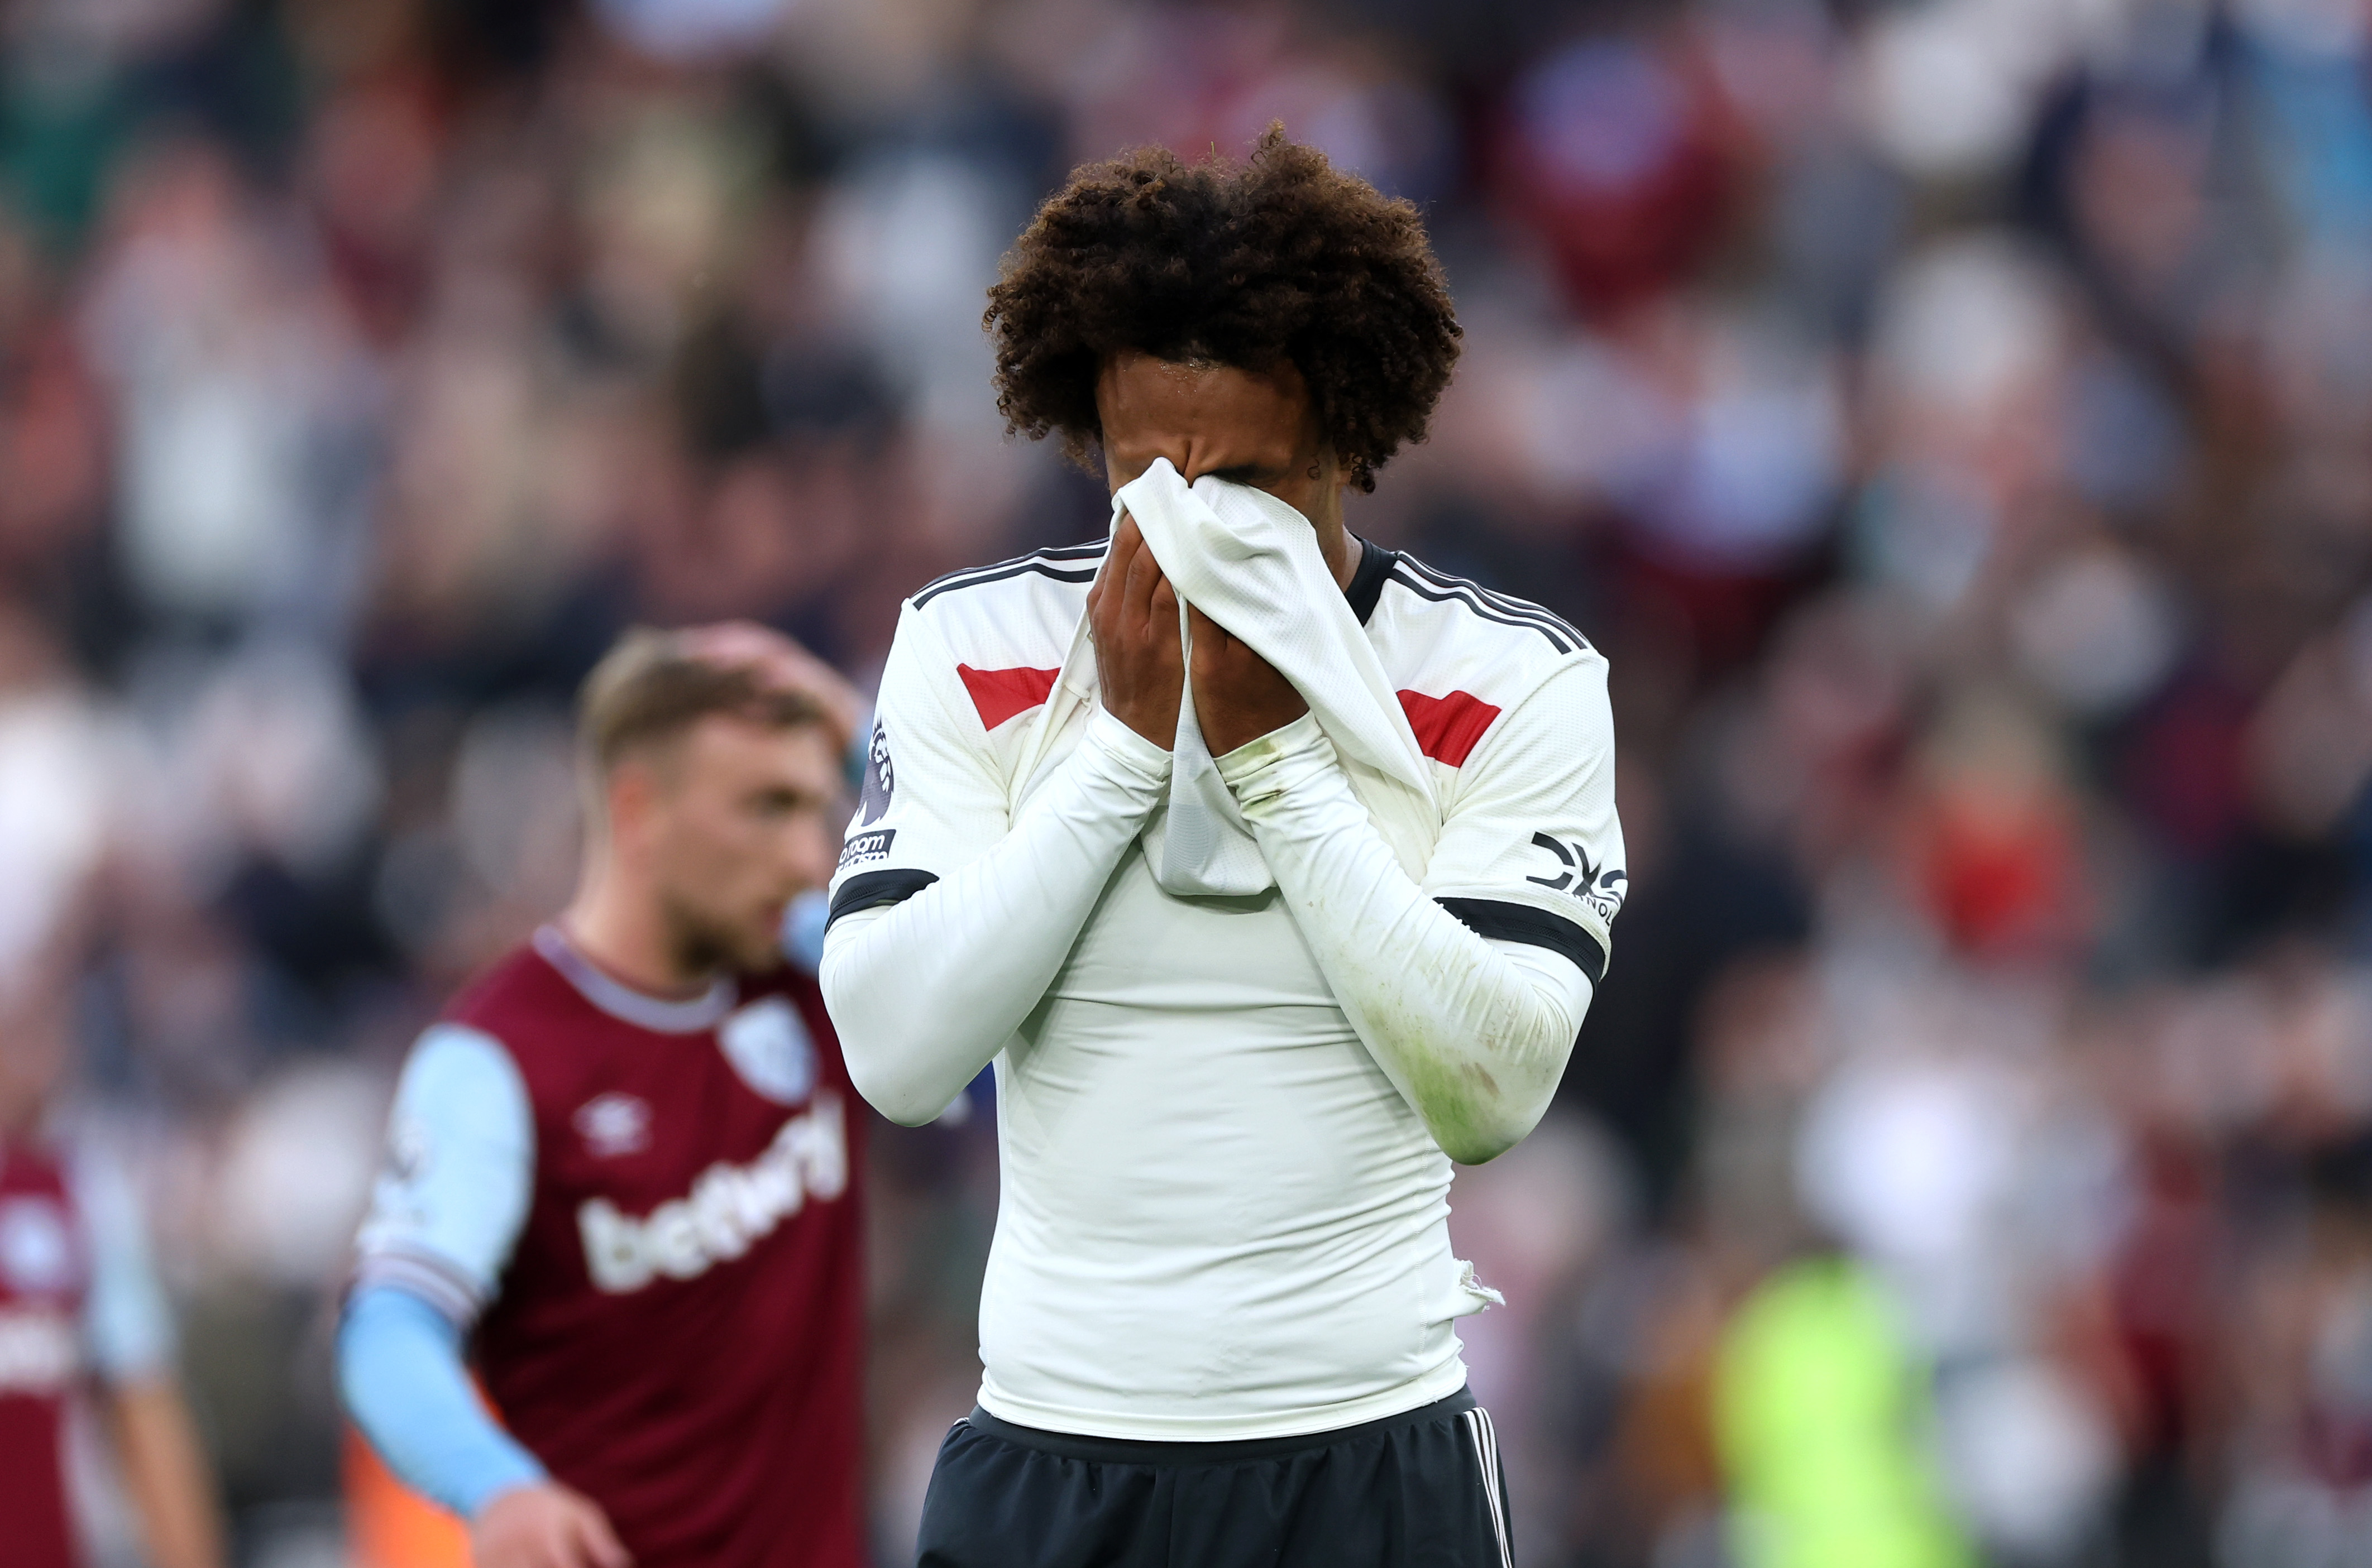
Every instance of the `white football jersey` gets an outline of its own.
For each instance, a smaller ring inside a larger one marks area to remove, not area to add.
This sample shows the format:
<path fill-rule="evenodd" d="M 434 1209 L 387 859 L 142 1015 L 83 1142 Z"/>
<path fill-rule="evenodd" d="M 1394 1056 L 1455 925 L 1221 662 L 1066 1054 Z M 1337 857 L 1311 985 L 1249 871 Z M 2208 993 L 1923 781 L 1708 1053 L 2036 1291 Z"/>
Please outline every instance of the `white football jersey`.
<path fill-rule="evenodd" d="M 1456 1393 L 1466 1378 L 1451 1322 L 1495 1299 L 1452 1254 L 1447 1225 L 1451 1164 L 1355 1033 L 1277 889 L 1244 899 L 1180 898 L 1157 886 L 1138 846 L 1126 853 L 1050 988 L 995 1060 L 1003 1194 L 981 1306 L 982 1406 L 999 1417 L 1041 1429 L 1127 1438 L 1213 1440 L 1317 1432 L 1381 1418 Z M 1444 821 L 1422 889 L 1482 937 L 1558 952 L 1598 981 L 1626 889 L 1603 657 L 1558 617 L 1367 543 L 1348 592 L 1431 766 Z M 1107 545 L 1099 541 L 952 575 L 909 600 L 883 677 L 867 778 L 832 887 L 833 917 L 902 900 L 989 850 L 1087 727 L 1083 710 L 1017 777 L 1032 720 L 1046 702 Z"/>

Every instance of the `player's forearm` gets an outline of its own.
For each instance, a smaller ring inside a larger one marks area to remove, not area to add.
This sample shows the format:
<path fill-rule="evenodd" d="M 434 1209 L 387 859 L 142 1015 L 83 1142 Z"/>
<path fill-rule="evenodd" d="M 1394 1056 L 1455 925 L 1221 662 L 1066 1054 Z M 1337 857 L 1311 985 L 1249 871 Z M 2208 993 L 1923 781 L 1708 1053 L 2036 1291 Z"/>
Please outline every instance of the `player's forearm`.
<path fill-rule="evenodd" d="M 1589 982 L 1574 964 L 1542 950 L 1488 942 L 1424 893 L 1374 828 L 1314 720 L 1303 719 L 1221 759 L 1221 769 L 1334 993 L 1376 1059 L 1448 1154 L 1465 1164 L 1488 1160 L 1523 1138 L 1544 1112 L 1568 1059 L 1589 997 Z"/>
<path fill-rule="evenodd" d="M 460 1330 L 427 1303 L 392 1286 L 360 1289 L 346 1307 L 337 1345 L 340 1388 L 350 1416 L 399 1480 L 468 1519 L 501 1493 L 546 1480 L 542 1466 L 493 1420 L 477 1396 L 461 1361 Z"/>
<path fill-rule="evenodd" d="M 989 852 L 894 906 L 843 916 L 827 934 L 820 980 L 853 1079 L 866 1099 L 893 1121 L 914 1126 L 936 1117 L 994 1056 L 1043 995 L 1117 865 L 1168 787 L 1169 756 L 1099 709 L 1080 747 Z"/>
<path fill-rule="evenodd" d="M 115 1388 L 111 1401 L 115 1436 L 128 1488 L 137 1504 L 152 1562 L 159 1568 L 219 1568 L 225 1559 L 222 1523 L 207 1466 L 186 1404 L 173 1378 L 157 1375 Z"/>

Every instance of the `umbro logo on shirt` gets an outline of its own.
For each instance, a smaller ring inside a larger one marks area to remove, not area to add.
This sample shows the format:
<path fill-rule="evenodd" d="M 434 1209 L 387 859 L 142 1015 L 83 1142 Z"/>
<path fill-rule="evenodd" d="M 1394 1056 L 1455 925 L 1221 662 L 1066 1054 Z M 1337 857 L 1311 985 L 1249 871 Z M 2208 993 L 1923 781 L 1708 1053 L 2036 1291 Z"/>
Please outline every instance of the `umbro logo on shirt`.
<path fill-rule="evenodd" d="M 588 1153 L 597 1157 L 615 1157 L 637 1153 L 648 1146 L 652 1111 L 647 1102 L 634 1096 L 620 1092 L 604 1093 L 580 1107 L 571 1122 L 585 1140 Z"/>

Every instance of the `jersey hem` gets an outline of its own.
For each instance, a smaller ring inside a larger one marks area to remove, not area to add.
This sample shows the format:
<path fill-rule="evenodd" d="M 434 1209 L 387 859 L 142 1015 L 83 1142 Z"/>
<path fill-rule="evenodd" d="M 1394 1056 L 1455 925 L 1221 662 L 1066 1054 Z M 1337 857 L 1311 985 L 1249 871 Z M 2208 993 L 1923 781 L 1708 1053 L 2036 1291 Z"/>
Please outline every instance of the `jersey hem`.
<path fill-rule="evenodd" d="M 1145 1442 L 1053 1433 L 1016 1425 L 976 1407 L 963 1422 L 974 1432 L 1043 1453 L 1096 1463 L 1176 1466 L 1257 1462 L 1283 1458 L 1404 1430 L 1430 1420 L 1455 1418 L 1478 1407 L 1470 1388 L 1462 1388 L 1455 1394 L 1397 1414 L 1347 1427 L 1331 1428 L 1292 1436 L 1238 1441 Z"/>
<path fill-rule="evenodd" d="M 1463 1358 L 1454 1353 L 1446 1364 L 1407 1383 L 1349 1400 L 1254 1415 L 1167 1416 L 1109 1411 L 1082 1411 L 1009 1397 L 984 1377 L 977 1399 L 981 1409 L 1004 1422 L 1056 1434 L 1140 1441 L 1216 1442 L 1309 1435 L 1388 1419 L 1451 1397 L 1468 1386 Z"/>

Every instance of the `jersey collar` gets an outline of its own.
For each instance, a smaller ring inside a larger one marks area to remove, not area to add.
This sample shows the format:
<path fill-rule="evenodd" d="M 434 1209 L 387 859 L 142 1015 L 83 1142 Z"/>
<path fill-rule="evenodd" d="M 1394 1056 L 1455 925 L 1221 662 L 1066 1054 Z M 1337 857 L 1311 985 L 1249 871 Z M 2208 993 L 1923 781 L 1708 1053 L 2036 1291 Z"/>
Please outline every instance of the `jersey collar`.
<path fill-rule="evenodd" d="M 1352 581 L 1344 590 L 1345 596 L 1358 621 L 1364 625 L 1368 621 L 1378 605 L 1383 586 L 1398 558 L 1398 553 L 1362 538 L 1359 541 L 1362 553 Z"/>
<path fill-rule="evenodd" d="M 719 975 L 703 995 L 680 1001 L 657 997 L 630 987 L 610 976 L 576 949 L 554 925 L 539 926 L 532 938 L 534 947 L 590 1005 L 622 1021 L 653 1032 L 690 1035 L 712 1029 L 729 1013 L 738 998 L 738 985 L 731 977 Z"/>

